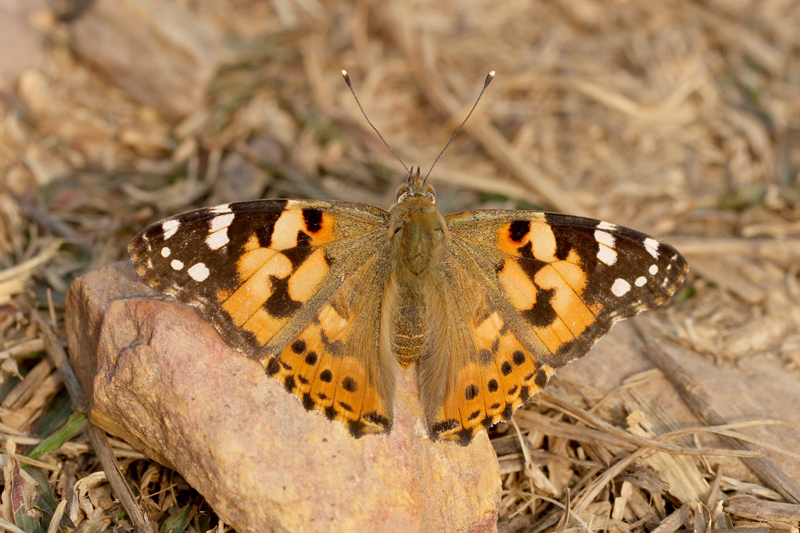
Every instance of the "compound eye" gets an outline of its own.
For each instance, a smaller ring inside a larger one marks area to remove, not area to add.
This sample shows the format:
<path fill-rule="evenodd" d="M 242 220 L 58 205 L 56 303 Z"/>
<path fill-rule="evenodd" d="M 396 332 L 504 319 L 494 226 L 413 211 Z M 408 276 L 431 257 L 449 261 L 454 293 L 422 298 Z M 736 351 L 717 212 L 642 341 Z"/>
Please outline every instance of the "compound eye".
<path fill-rule="evenodd" d="M 409 190 L 409 189 L 408 185 L 404 184 L 398 187 L 396 194 L 396 201 L 398 202 L 406 196 Z"/>
<path fill-rule="evenodd" d="M 434 188 L 430 185 L 426 184 L 424 193 L 426 197 L 430 198 L 433 203 L 435 203 L 435 193 Z"/>

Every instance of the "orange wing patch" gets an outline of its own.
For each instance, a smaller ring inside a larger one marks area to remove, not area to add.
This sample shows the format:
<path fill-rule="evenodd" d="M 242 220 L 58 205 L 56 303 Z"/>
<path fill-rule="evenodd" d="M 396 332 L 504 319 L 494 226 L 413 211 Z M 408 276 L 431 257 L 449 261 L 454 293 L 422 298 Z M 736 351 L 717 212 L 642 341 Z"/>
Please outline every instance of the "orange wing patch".
<path fill-rule="evenodd" d="M 503 318 L 496 311 L 477 324 L 473 331 L 474 340 L 478 349 L 478 358 L 459 370 L 453 387 L 448 387 L 442 408 L 434 418 L 430 431 L 433 438 L 458 442 L 463 445 L 468 444 L 476 434 L 501 421 L 509 420 L 514 411 L 530 397 L 545 386 L 554 369 L 540 362 L 535 355 L 525 348 L 516 337 L 505 325 Z"/>
<path fill-rule="evenodd" d="M 262 360 L 268 373 L 281 381 L 289 391 L 299 398 L 306 409 L 318 411 L 331 420 L 337 420 L 345 424 L 353 436 L 358 437 L 368 434 L 388 433 L 391 425 L 391 409 L 381 399 L 362 362 L 355 358 L 345 355 L 345 343 L 357 317 L 353 316 L 346 318 L 340 315 L 332 305 L 325 305 L 316 317 L 278 357 Z"/>

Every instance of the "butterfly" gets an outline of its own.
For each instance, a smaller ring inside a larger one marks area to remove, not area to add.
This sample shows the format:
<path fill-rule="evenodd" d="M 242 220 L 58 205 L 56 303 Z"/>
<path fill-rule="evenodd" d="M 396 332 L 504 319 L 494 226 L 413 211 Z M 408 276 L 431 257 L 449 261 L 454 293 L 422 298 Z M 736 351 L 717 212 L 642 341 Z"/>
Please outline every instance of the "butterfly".
<path fill-rule="evenodd" d="M 542 389 L 556 369 L 583 355 L 617 321 L 668 301 L 689 272 L 687 262 L 673 247 L 634 230 L 593 219 L 536 211 L 486 210 L 443 215 L 436 209 L 434 189 L 412 167 L 389 212 L 366 204 L 332 201 L 267 199 L 235 203 L 195 210 L 160 221 L 143 230 L 128 246 L 137 274 L 149 285 L 199 309 L 228 344 L 262 363 L 267 374 L 278 380 L 306 407 L 344 424 L 354 437 L 391 432 L 397 375 L 406 369 L 416 371 L 425 427 L 431 439 L 468 444 L 480 432 L 510 417 L 529 397 Z"/>

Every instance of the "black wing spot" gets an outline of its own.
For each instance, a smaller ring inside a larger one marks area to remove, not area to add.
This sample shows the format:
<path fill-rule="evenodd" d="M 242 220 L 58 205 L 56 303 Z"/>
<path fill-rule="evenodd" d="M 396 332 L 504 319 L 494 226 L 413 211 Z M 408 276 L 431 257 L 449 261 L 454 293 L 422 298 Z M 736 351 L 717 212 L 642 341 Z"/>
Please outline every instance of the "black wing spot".
<path fill-rule="evenodd" d="M 321 392 L 317 394 L 319 399 L 323 400 L 327 400 L 328 398 L 328 396 L 324 393 Z"/>
<path fill-rule="evenodd" d="M 479 390 L 477 386 L 473 384 L 470 385 L 465 388 L 465 396 L 466 400 L 472 400 L 477 397 L 480 391 Z"/>
<path fill-rule="evenodd" d="M 530 394 L 528 386 L 522 386 L 520 390 L 520 398 L 523 402 L 527 400 L 530 396 Z"/>
<path fill-rule="evenodd" d="M 469 415 L 468 420 L 470 421 L 476 419 L 479 415 L 480 417 L 481 412 L 482 411 L 478 410 Z"/>
<path fill-rule="evenodd" d="M 299 231 L 296 238 L 297 245 L 291 248 L 286 249 L 281 252 L 284 255 L 289 259 L 292 264 L 293 269 L 297 269 L 307 258 L 313 251 L 311 244 L 311 237 L 303 231 Z"/>
<path fill-rule="evenodd" d="M 473 437 L 474 433 L 472 429 L 467 429 L 469 428 L 461 427 L 463 428 L 456 433 L 459 437 L 458 444 L 464 446 L 468 445 L 471 441 Z"/>
<path fill-rule="evenodd" d="M 389 428 L 390 424 L 389 420 L 385 417 L 375 412 L 371 412 L 364 415 L 363 416 L 364 419 L 370 422 L 385 428 Z"/>
<path fill-rule="evenodd" d="M 512 396 L 517 392 L 518 388 L 517 384 L 510 389 L 508 390 L 508 394 Z"/>
<path fill-rule="evenodd" d="M 514 408 L 511 403 L 507 403 L 506 406 L 503 411 L 501 416 L 502 416 L 504 420 L 509 420 L 513 414 Z"/>
<path fill-rule="evenodd" d="M 264 302 L 263 307 L 272 317 L 279 318 L 285 318 L 292 315 L 302 306 L 302 302 L 298 302 L 291 299 L 288 288 L 288 278 L 282 279 L 275 276 L 270 276 L 270 280 L 272 288 L 272 293 L 265 303 Z"/>
<path fill-rule="evenodd" d="M 547 376 L 546 372 L 542 369 L 540 369 L 536 374 L 535 384 L 541 389 L 543 389 L 547 383 Z"/>
<path fill-rule="evenodd" d="M 490 406 L 490 409 L 494 410 L 500 407 L 502 405 L 499 403 L 495 403 Z"/>
<path fill-rule="evenodd" d="M 344 402 L 341 402 L 340 400 L 339 404 L 342 408 L 350 412 L 353 412 L 352 406 Z"/>
<path fill-rule="evenodd" d="M 357 439 L 361 437 L 365 434 L 364 429 L 365 425 L 364 422 L 360 420 L 348 420 L 348 428 L 352 436 Z"/>
<path fill-rule="evenodd" d="M 313 351 L 311 351 L 305 356 L 305 361 L 308 365 L 312 366 L 316 364 L 318 358 L 317 354 Z"/>
<path fill-rule="evenodd" d="M 514 221 L 510 224 L 509 231 L 509 236 L 513 242 L 521 242 L 526 235 L 530 232 L 530 221 L 523 221 Z"/>
<path fill-rule="evenodd" d="M 558 316 L 551 303 L 551 301 L 555 294 L 555 289 L 540 289 L 537 294 L 537 298 L 532 308 L 525 310 L 521 312 L 522 316 L 534 327 L 546 327 L 552 324 Z"/>
<path fill-rule="evenodd" d="M 307 208 L 302 210 L 304 220 L 306 228 L 309 232 L 314 233 L 318 232 L 322 227 L 322 212 L 317 209 Z"/>
<path fill-rule="evenodd" d="M 336 409 L 332 406 L 328 406 L 327 408 L 326 406 L 324 413 L 326 417 L 330 420 L 333 420 L 336 416 L 338 414 Z"/>
<path fill-rule="evenodd" d="M 306 348 L 306 344 L 304 340 L 300 339 L 299 339 L 295 341 L 294 341 L 291 346 L 292 351 L 297 354 L 301 354 L 305 352 Z"/>
<path fill-rule="evenodd" d="M 266 366 L 267 375 L 272 376 L 279 372 L 280 368 L 280 364 L 277 357 L 271 358 Z"/>
<path fill-rule="evenodd" d="M 302 403 L 304 407 L 306 410 L 310 410 L 314 408 L 315 404 L 310 394 L 308 393 L 304 393 L 302 399 Z"/>
<path fill-rule="evenodd" d="M 319 379 L 324 382 L 329 383 L 333 380 L 333 376 L 332 372 L 328 369 L 326 369 L 321 372 L 319 376 Z"/>
<path fill-rule="evenodd" d="M 290 375 L 286 376 L 284 380 L 284 384 L 287 390 L 291 392 L 292 391 L 296 388 L 296 383 L 294 377 L 295 376 Z"/>
<path fill-rule="evenodd" d="M 357 391 L 358 387 L 358 383 L 351 377 L 347 376 L 342 381 L 342 386 L 345 390 L 349 392 L 353 392 Z"/>
<path fill-rule="evenodd" d="M 498 390 L 499 386 L 498 382 L 494 379 L 491 379 L 488 383 L 487 385 L 489 392 L 495 392 Z"/>
<path fill-rule="evenodd" d="M 434 424 L 431 428 L 432 438 L 435 439 L 442 433 L 450 430 L 458 426 L 459 422 L 454 419 L 450 419 Z"/>
<path fill-rule="evenodd" d="M 500 368 L 501 372 L 504 376 L 507 376 L 512 373 L 512 368 L 509 362 L 508 361 L 504 361 L 501 366 Z"/>
<path fill-rule="evenodd" d="M 526 359 L 525 355 L 522 351 L 518 350 L 517 350 L 513 352 L 512 357 L 514 364 L 518 366 L 522 365 L 524 363 Z"/>

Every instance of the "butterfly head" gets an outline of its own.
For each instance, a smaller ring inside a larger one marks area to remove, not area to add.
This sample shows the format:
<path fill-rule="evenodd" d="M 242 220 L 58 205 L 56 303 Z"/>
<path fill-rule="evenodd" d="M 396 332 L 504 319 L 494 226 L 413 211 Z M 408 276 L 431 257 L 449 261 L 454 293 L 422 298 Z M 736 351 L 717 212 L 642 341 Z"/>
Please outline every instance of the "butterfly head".
<path fill-rule="evenodd" d="M 433 187 L 425 183 L 425 180 L 421 177 L 419 167 L 415 168 L 412 166 L 409 172 L 406 183 L 400 186 L 397 191 L 397 204 L 401 204 L 411 198 L 427 198 L 431 203 L 435 203 L 435 193 Z"/>

